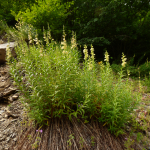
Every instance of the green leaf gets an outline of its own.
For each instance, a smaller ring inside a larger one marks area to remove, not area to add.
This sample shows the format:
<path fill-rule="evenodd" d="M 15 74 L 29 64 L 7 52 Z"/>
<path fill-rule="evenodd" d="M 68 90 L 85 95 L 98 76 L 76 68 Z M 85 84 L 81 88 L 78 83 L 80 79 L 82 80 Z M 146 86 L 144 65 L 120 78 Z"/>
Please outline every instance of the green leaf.
<path fill-rule="evenodd" d="M 98 18 L 94 18 L 94 22 L 98 21 Z"/>

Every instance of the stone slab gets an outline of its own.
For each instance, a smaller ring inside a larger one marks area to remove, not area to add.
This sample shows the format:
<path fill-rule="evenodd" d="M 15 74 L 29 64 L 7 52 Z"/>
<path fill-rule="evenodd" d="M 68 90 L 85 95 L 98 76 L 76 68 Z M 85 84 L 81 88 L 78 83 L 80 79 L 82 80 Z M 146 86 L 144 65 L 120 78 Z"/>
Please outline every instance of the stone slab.
<path fill-rule="evenodd" d="M 10 49 L 13 57 L 16 57 L 15 49 L 14 49 L 17 44 L 14 42 L 10 42 L 8 43 L 0 44 L 0 63 L 5 63 L 6 61 L 6 49 L 8 45 Z"/>

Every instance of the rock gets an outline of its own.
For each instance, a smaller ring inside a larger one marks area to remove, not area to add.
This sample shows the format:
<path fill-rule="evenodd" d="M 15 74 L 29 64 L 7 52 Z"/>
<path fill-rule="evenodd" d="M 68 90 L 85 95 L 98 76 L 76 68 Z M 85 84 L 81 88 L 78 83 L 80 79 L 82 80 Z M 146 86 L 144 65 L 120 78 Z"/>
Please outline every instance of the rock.
<path fill-rule="evenodd" d="M 19 115 L 11 114 L 11 112 L 8 112 L 7 114 L 8 116 L 6 117 L 12 117 L 14 119 L 19 117 Z"/>
<path fill-rule="evenodd" d="M 4 118 L 8 118 L 8 116 L 9 115 L 5 114 Z"/>
<path fill-rule="evenodd" d="M 13 102 L 13 101 L 12 97 L 10 97 L 8 98 L 9 102 L 9 103 Z"/>
<path fill-rule="evenodd" d="M 0 76 L 3 76 L 7 74 L 7 72 L 5 71 L 0 71 Z"/>
<path fill-rule="evenodd" d="M 16 89 L 10 87 L 4 92 L 3 93 L 3 97 L 6 97 L 10 95 L 15 93 L 16 91 Z"/>
<path fill-rule="evenodd" d="M 19 96 L 17 95 L 19 94 L 16 94 L 12 96 L 13 101 L 14 100 L 17 100 Z"/>
<path fill-rule="evenodd" d="M 4 110 L 0 110 L 0 114 L 1 116 L 4 112 Z"/>
<path fill-rule="evenodd" d="M 15 138 L 12 140 L 16 142 L 17 140 L 17 138 Z"/>
<path fill-rule="evenodd" d="M 10 141 L 10 137 L 7 137 L 6 140 L 6 142 L 9 142 Z"/>
<path fill-rule="evenodd" d="M 6 61 L 6 49 L 8 45 L 11 51 L 12 56 L 15 57 L 16 57 L 16 54 L 14 49 L 16 45 L 16 43 L 14 42 L 9 42 L 11 43 L 0 44 L 0 63 L 5 63 Z"/>
<path fill-rule="evenodd" d="M 0 81 L 0 89 L 2 89 L 5 87 L 6 88 L 10 85 L 10 81 L 8 79 L 6 82 L 2 81 Z M 0 90 L 0 91 L 1 91 L 2 90 Z"/>
<path fill-rule="evenodd" d="M 12 138 L 16 137 L 16 134 L 15 133 L 11 134 L 10 138 L 11 137 Z"/>

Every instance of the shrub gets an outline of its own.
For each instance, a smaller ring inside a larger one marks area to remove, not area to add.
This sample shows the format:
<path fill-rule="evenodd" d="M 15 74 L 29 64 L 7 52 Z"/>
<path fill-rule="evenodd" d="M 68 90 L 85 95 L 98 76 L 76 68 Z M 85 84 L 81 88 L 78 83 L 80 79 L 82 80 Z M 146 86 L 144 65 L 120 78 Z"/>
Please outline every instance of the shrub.
<path fill-rule="evenodd" d="M 35 39 L 30 39 L 29 44 L 34 40 L 35 44 L 29 46 L 24 42 L 19 45 L 17 51 L 18 57 L 12 61 L 11 70 L 11 74 L 19 88 L 23 94 L 24 100 L 23 102 L 27 104 L 28 109 L 30 117 L 36 120 L 40 124 L 46 124 L 46 121 L 50 118 L 56 117 L 60 117 L 64 115 L 68 116 L 71 120 L 72 116 L 80 117 L 80 116 L 86 120 L 90 119 L 92 117 L 96 118 L 108 126 L 111 132 L 119 134 L 121 128 L 126 122 L 131 112 L 138 102 L 139 98 L 138 94 L 132 94 L 132 86 L 129 85 L 129 80 L 123 81 L 123 72 L 122 68 L 126 65 L 126 59 L 124 55 L 122 57 L 122 67 L 119 73 L 119 78 L 115 77 L 113 73 L 109 63 L 109 56 L 107 52 L 105 54 L 105 63 L 101 63 L 98 70 L 96 67 L 94 49 L 91 45 L 91 54 L 88 54 L 88 50 L 85 44 L 83 52 L 84 54 L 84 61 L 81 69 L 79 62 L 80 58 L 77 49 L 76 39 L 74 33 L 72 37 L 71 44 L 72 45 L 68 45 L 65 38 L 67 36 L 63 30 L 63 41 L 59 44 L 54 41 L 51 37 L 50 31 L 44 33 L 44 38 L 47 45 L 44 47 L 36 34 Z"/>

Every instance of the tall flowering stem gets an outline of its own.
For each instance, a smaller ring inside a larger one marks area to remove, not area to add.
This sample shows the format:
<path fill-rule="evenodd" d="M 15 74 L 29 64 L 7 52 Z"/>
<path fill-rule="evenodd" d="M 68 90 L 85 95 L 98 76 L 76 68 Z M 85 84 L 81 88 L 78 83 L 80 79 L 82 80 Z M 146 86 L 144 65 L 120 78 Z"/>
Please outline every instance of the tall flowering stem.
<path fill-rule="evenodd" d="M 92 45 L 91 46 L 91 50 L 90 48 L 91 52 L 91 57 L 93 61 L 95 58 L 94 49 Z"/>
<path fill-rule="evenodd" d="M 124 68 L 127 63 L 126 61 L 127 59 L 124 54 L 123 52 L 122 54 L 122 58 L 121 56 L 122 62 L 122 64 L 121 64 L 123 68 Z"/>
<path fill-rule="evenodd" d="M 109 62 L 109 56 L 107 50 L 105 53 L 105 57 L 104 61 Z"/>
<path fill-rule="evenodd" d="M 76 35 L 73 31 L 72 33 L 71 45 L 71 49 L 73 49 L 77 48 L 76 37 Z"/>
<path fill-rule="evenodd" d="M 31 28 L 29 28 L 28 35 L 29 44 L 32 44 L 33 42 L 31 31 Z"/>
<path fill-rule="evenodd" d="M 61 48 L 62 50 L 66 50 L 67 46 L 67 43 L 65 38 L 66 36 L 65 31 L 63 26 L 63 41 L 61 43 Z"/>
<path fill-rule="evenodd" d="M 123 54 L 125 53 L 122 53 L 122 57 L 121 58 L 122 62 L 121 66 L 122 64 L 121 70 L 119 74 L 120 74 L 120 82 L 122 80 L 123 74 L 123 69 L 127 63 L 126 61 L 127 59 L 125 55 Z"/>
<path fill-rule="evenodd" d="M 83 49 L 84 56 L 84 60 L 87 60 L 88 58 L 88 50 L 86 45 L 84 45 L 84 51 Z"/>
<path fill-rule="evenodd" d="M 37 46 L 38 45 L 40 44 L 40 40 L 38 38 L 38 34 L 36 30 L 35 40 L 34 38 L 34 40 Z"/>

